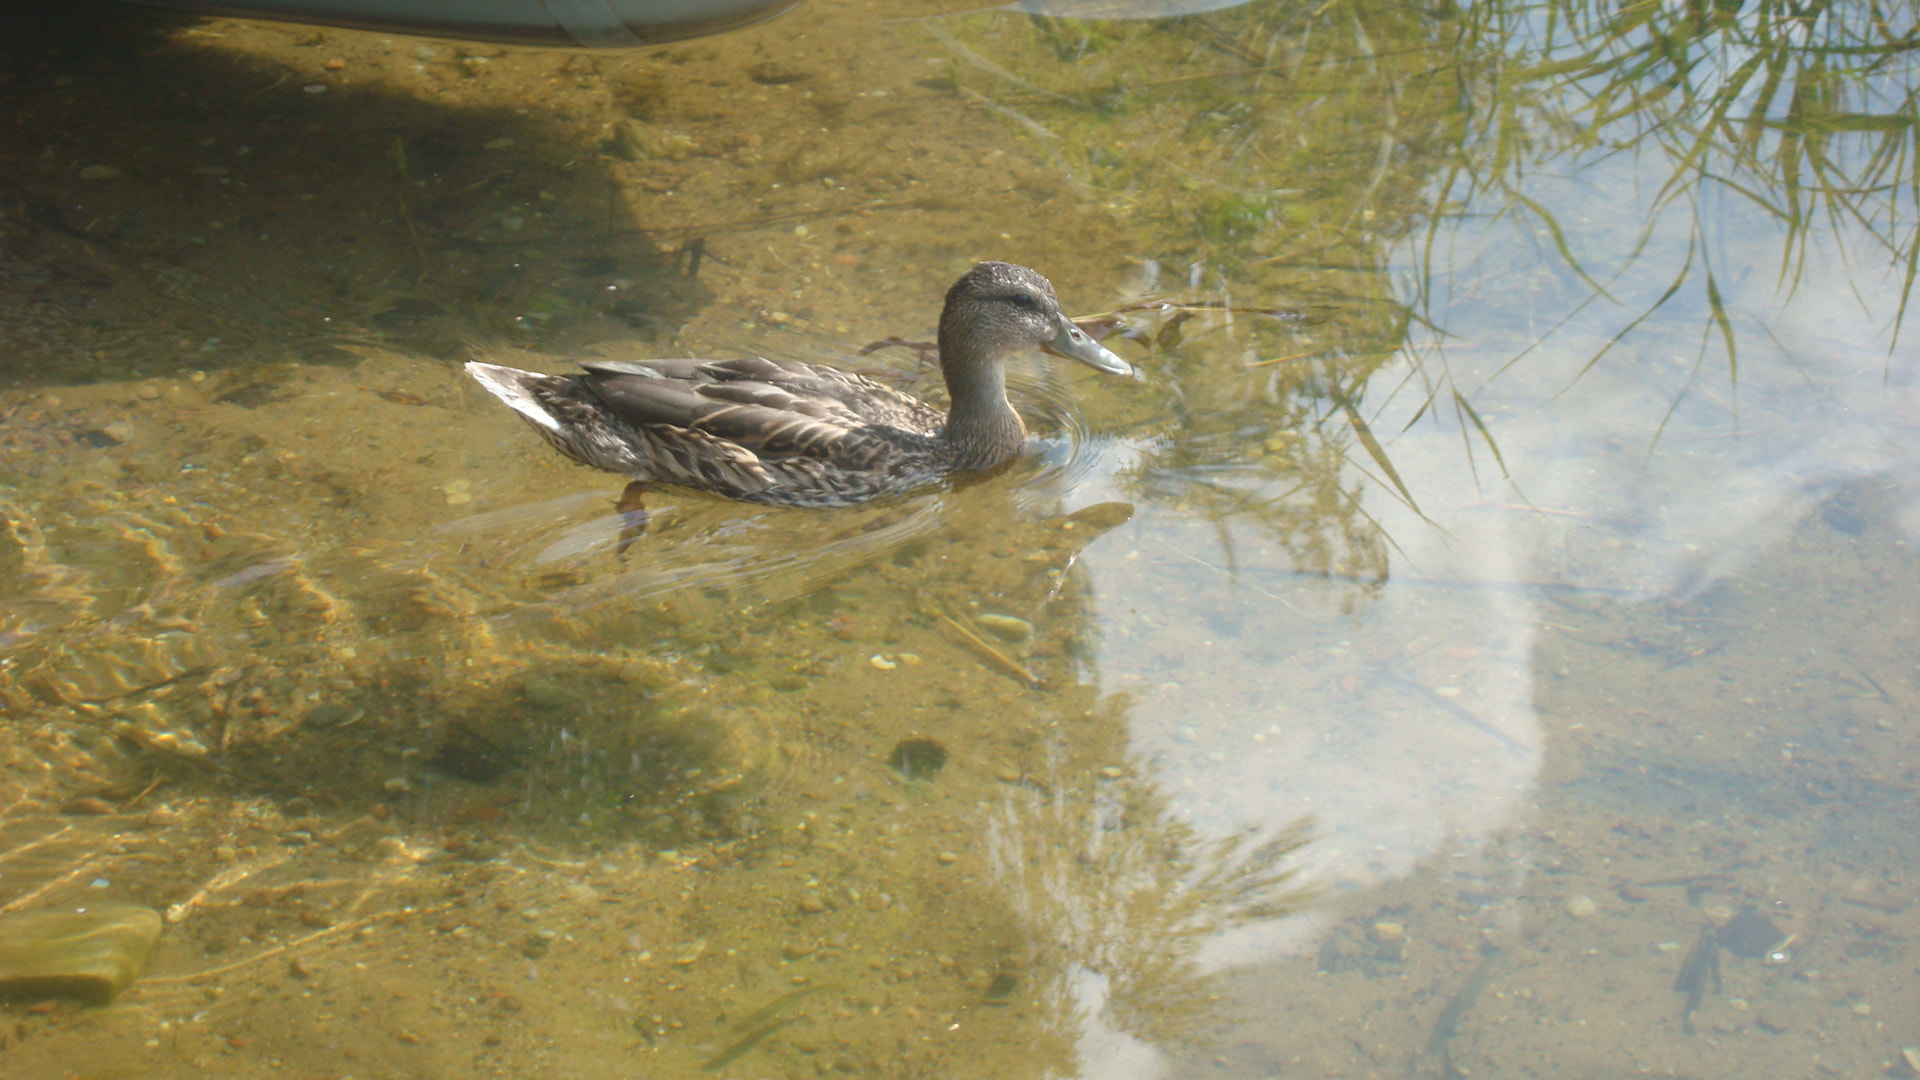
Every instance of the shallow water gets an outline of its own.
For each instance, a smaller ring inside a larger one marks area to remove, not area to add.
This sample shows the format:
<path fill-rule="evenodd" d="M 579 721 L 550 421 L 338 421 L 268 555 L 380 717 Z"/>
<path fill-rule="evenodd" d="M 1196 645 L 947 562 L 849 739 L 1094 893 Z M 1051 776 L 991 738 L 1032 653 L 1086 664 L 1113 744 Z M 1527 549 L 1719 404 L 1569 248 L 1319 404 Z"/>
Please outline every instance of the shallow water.
<path fill-rule="evenodd" d="M 1914 818 L 1920 782 L 1916 357 L 1904 324 L 1914 246 L 1912 60 L 1894 45 L 1911 9 L 1409 8 L 1255 3 L 1174 20 L 1074 21 L 880 2 L 810 6 L 754 29 L 631 54 L 545 52 L 223 20 L 5 16 L 0 216 L 0 913 L 116 901 L 162 908 L 168 925 L 145 976 L 108 1007 L 8 1005 L 7 1075 L 673 1076 L 1912 1075 L 1920 1044 Z M 557 370 L 588 349 L 831 360 L 938 398 L 938 378 L 894 337 L 926 341 L 950 279 L 980 257 L 1033 264 L 1149 378 L 1143 385 L 1031 363 L 1010 379 L 1041 444 L 1004 474 L 851 511 L 803 512 L 656 495 L 648 535 L 624 545 L 615 478 L 567 465 L 457 369 L 477 346 Z"/>

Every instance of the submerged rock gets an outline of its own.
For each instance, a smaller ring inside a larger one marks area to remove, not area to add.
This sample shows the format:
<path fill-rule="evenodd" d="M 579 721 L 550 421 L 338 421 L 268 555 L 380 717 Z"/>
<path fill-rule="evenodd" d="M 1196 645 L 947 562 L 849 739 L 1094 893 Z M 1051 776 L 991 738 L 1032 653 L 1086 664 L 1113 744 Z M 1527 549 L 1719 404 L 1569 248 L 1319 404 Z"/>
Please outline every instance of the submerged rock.
<path fill-rule="evenodd" d="M 136 906 L 107 904 L 74 911 L 36 912 L 0 917 L 0 998 L 71 997 L 98 1003 L 109 1000 L 139 976 L 162 929 L 162 916 L 155 910 Z"/>
<path fill-rule="evenodd" d="M 1034 626 L 1028 620 L 1013 616 L 995 613 L 981 613 L 974 616 L 974 621 L 980 626 L 1001 639 L 1016 644 L 1025 644 L 1034 637 Z"/>

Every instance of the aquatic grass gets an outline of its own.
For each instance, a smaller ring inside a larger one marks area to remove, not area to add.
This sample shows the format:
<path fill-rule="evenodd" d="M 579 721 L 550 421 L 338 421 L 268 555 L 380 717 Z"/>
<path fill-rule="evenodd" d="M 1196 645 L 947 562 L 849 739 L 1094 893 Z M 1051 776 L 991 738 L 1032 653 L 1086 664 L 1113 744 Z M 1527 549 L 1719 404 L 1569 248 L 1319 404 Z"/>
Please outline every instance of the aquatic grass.
<path fill-rule="evenodd" d="M 1187 276 L 1155 294 L 1188 300 L 1160 313 L 1168 326 L 1136 328 L 1188 401 L 1140 483 L 1216 515 L 1256 517 L 1307 563 L 1372 565 L 1385 549 L 1359 499 L 1371 485 L 1418 513 L 1420 498 L 1393 457 L 1393 436 L 1434 420 L 1457 426 L 1477 482 L 1510 479 L 1507 456 L 1478 404 L 1486 383 L 1541 355 L 1541 347 L 1579 323 L 1612 322 L 1561 392 L 1655 331 L 1689 343 L 1691 369 L 1647 439 L 1651 453 L 1682 402 L 1718 374 L 1737 424 L 1743 351 L 1768 321 L 1729 291 L 1745 275 L 1771 266 L 1782 299 L 1805 287 L 1815 256 L 1837 251 L 1858 282 L 1891 267 L 1901 286 L 1889 340 L 1895 342 L 1920 268 L 1920 149 L 1914 144 L 1920 87 L 1909 52 L 1920 36 L 1919 0 L 1813 4 L 1564 0 L 1455 4 L 1428 11 L 1356 0 L 1338 4 L 1260 3 L 1157 23 L 1079 22 L 991 13 L 944 19 L 929 35 L 963 96 L 1024 129 L 1041 155 L 1083 192 L 1121 210 L 1155 263 Z M 1531 258 L 1572 299 L 1488 373 L 1463 381 L 1449 365 L 1448 309 L 1463 286 L 1448 250 L 1467 225 L 1517 234 L 1536 246 Z M 1627 212 L 1580 219 L 1539 181 L 1581 183 L 1604 167 L 1646 180 Z M 1312 326 L 1233 320 L 1239 310 L 1281 307 L 1280 298 L 1329 315 Z M 1728 235 L 1725 214 L 1747 207 L 1781 228 Z M 1175 320 L 1208 293 L 1218 298 L 1219 326 Z M 1307 432 L 1313 444 L 1261 450 L 1266 433 Z M 1398 410 L 1391 430 L 1379 421 L 1405 392 L 1425 396 Z"/>
<path fill-rule="evenodd" d="M 1529 5 L 1469 5 L 1457 10 L 1452 28 L 1465 61 L 1454 73 L 1465 103 L 1454 166 L 1438 188 L 1443 202 L 1456 206 L 1499 206 L 1498 214 L 1522 210 L 1551 232 L 1556 255 L 1602 300 L 1617 304 L 1606 285 L 1638 270 L 1670 211 L 1691 216 L 1680 273 L 1660 296 L 1629 314 L 1629 321 L 1583 366 L 1582 375 L 1649 317 L 1683 293 L 1698 310 L 1724 361 L 1729 386 L 1738 389 L 1740 333 L 1722 290 L 1733 269 L 1710 240 L 1705 207 L 1731 198 L 1778 224 L 1775 285 L 1784 301 L 1804 286 L 1812 252 L 1829 244 L 1857 279 L 1890 268 L 1900 282 L 1898 306 L 1887 327 L 1888 352 L 1897 347 L 1920 261 L 1920 147 L 1920 69 L 1913 54 L 1920 41 L 1920 4 L 1759 1 L 1755 4 L 1638 2 L 1616 7 L 1585 0 L 1550 0 Z M 1526 192 L 1528 179 L 1546 170 L 1573 171 L 1624 154 L 1645 155 L 1665 170 L 1632 243 L 1612 255 L 1613 268 L 1598 276 L 1569 241 L 1557 215 Z M 1429 222 L 1430 237 L 1449 225 L 1438 213 Z"/>
<path fill-rule="evenodd" d="M 1025 924 L 1048 934 L 1032 946 L 1041 956 L 1058 949 L 1093 958 L 1108 981 L 1100 1003 L 1116 1027 L 1135 1036 L 1210 1051 L 1220 1028 L 1205 1021 L 1219 1003 L 1220 971 L 1202 960 L 1202 947 L 1237 928 L 1275 924 L 1299 914 L 1325 893 L 1323 886 L 1299 877 L 1299 856 L 1321 836 L 1317 820 L 1307 817 L 1219 836 L 1207 836 L 1173 812 L 1163 792 L 1130 778 L 1107 779 L 1093 811 L 1054 798 L 1039 784 L 1007 791 L 989 816 L 982 839 L 987 863 Z M 1031 987 L 1022 993 L 1031 1006 L 1073 1016 L 1086 1000 L 1071 989 L 1072 970 L 1034 969 Z"/>

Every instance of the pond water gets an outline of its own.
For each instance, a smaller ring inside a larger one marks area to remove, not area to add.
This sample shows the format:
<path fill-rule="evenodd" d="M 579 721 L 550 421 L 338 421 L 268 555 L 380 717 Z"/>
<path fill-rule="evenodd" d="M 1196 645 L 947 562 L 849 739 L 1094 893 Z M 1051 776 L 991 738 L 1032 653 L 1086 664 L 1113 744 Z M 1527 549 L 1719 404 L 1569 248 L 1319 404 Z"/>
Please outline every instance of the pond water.
<path fill-rule="evenodd" d="M 1085 19 L 1065 4 L 971 11 L 882 0 L 809 5 L 753 29 L 630 53 L 547 51 L 85 7 L 66 16 L 9 11 L 0 56 L 0 342 L 0 916 L 126 902 L 165 914 L 147 972 L 109 1005 L 8 1004 L 7 1076 L 1174 1077 L 1569 1075 L 1913 1076 L 1920 1065 L 1920 624 L 1920 365 L 1907 315 L 1917 250 L 1913 6 L 1254 3 L 1168 19 Z M 849 366 L 940 401 L 939 378 L 914 350 L 867 344 L 929 340 L 946 285 L 988 257 L 1033 265 L 1146 381 L 1023 362 L 1009 376 L 1036 452 L 996 476 L 847 511 L 777 510 L 659 492 L 645 536 L 622 535 L 619 478 L 569 465 L 459 371 L 476 349 L 556 372 L 580 355 L 784 357 Z"/>

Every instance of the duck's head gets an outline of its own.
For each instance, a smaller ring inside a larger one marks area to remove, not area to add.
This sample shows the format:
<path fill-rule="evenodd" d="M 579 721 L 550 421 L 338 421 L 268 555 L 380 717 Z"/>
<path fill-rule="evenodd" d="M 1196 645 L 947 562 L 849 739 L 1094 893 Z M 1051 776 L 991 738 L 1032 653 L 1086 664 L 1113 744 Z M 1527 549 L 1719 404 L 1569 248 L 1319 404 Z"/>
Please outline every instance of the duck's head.
<path fill-rule="evenodd" d="M 1135 368 L 1091 338 L 1064 314 L 1050 281 L 1035 271 L 1012 263 L 988 261 L 975 264 L 948 290 L 939 327 L 939 345 L 943 368 L 951 384 L 957 374 L 963 378 L 972 370 L 994 366 L 1009 354 L 1034 347 L 1075 360 L 1108 374 L 1138 378 Z"/>

